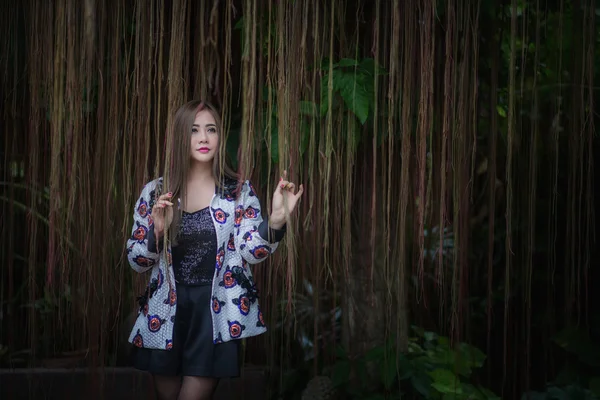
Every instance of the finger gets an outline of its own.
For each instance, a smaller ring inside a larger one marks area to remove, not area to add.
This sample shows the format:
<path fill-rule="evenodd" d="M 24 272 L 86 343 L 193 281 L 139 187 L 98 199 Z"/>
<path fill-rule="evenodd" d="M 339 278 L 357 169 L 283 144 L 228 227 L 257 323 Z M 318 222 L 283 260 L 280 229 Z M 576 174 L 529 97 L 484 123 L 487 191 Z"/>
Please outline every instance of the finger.
<path fill-rule="evenodd" d="M 295 186 L 295 184 L 291 182 L 288 182 L 286 185 L 285 189 L 293 193 Z"/>
<path fill-rule="evenodd" d="M 299 187 L 299 189 L 296 195 L 294 196 L 297 198 L 301 198 L 299 197 L 303 194 L 304 190 L 303 184 L 302 183 Z"/>
<path fill-rule="evenodd" d="M 164 194 L 159 197 L 159 201 L 162 200 L 166 200 L 172 197 L 173 195 L 173 193 L 171 192 L 167 192 L 169 193 Z"/>
<path fill-rule="evenodd" d="M 284 189 L 286 189 L 286 188 L 289 183 L 287 180 L 280 180 L 279 185 L 278 183 L 277 191 L 280 192 Z"/>
<path fill-rule="evenodd" d="M 167 206 L 173 206 L 173 203 L 166 200 L 160 200 L 156 203 L 156 207 L 157 206 L 161 208 L 165 208 Z"/>
<path fill-rule="evenodd" d="M 287 170 L 285 170 L 283 171 L 281 176 L 282 180 L 287 180 Z"/>

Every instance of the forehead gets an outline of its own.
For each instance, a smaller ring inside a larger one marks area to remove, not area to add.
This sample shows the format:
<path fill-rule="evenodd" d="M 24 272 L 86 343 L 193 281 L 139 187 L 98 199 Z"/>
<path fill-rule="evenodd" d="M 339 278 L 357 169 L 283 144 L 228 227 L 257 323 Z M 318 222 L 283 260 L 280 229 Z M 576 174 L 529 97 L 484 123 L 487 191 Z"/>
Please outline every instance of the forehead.
<path fill-rule="evenodd" d="M 211 124 L 215 125 L 216 123 L 215 119 L 209 110 L 202 110 L 196 114 L 195 121 L 194 119 L 194 124 L 197 125 L 203 126 Z"/>

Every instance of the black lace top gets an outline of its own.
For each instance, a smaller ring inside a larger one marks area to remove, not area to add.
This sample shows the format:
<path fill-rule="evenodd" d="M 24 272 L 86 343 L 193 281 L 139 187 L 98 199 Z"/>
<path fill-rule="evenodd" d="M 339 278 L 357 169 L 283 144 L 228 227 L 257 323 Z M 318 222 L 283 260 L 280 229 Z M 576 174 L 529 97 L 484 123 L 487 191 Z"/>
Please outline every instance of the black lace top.
<path fill-rule="evenodd" d="M 179 245 L 172 247 L 172 260 L 175 279 L 178 284 L 191 285 L 208 285 L 212 284 L 215 268 L 217 243 L 215 230 L 210 212 L 210 207 L 192 213 L 182 212 L 182 217 L 179 234 L 177 240 Z"/>

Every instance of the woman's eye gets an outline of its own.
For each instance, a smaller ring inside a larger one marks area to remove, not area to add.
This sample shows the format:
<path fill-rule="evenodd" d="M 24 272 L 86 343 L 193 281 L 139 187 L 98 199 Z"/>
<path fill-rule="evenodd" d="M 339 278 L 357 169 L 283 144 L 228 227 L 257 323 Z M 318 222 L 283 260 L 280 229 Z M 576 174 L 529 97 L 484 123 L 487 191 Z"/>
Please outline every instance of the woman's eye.
<path fill-rule="evenodd" d="M 211 128 L 207 131 L 209 131 L 209 133 L 216 133 L 217 132 L 215 128 Z"/>
<path fill-rule="evenodd" d="M 193 128 L 192 131 L 192 133 L 197 133 L 198 131 L 198 129 L 197 128 Z"/>

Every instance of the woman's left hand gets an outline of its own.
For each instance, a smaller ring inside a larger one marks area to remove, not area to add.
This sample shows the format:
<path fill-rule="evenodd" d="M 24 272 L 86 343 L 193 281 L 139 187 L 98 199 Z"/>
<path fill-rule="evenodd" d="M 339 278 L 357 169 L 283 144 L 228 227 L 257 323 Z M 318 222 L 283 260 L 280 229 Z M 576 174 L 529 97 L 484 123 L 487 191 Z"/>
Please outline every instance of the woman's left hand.
<path fill-rule="evenodd" d="M 287 181 L 287 171 L 283 171 L 282 176 L 273 195 L 272 204 L 272 211 L 269 220 L 269 225 L 274 229 L 280 229 L 286 224 L 286 209 L 290 215 L 293 213 L 304 190 L 302 184 L 300 185 L 297 193 L 295 193 L 295 184 L 291 182 Z"/>

